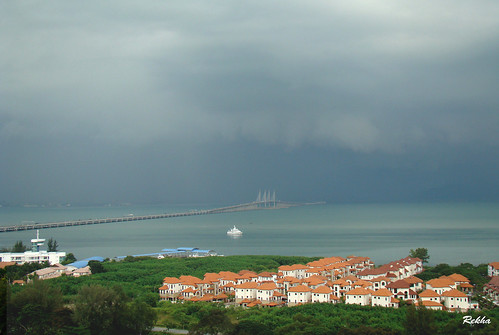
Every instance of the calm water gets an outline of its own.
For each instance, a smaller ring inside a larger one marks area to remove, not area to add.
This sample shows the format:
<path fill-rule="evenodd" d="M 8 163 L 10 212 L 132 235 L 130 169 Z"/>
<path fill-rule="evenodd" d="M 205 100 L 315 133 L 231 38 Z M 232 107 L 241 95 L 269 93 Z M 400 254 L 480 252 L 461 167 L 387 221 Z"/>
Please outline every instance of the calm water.
<path fill-rule="evenodd" d="M 411 248 L 424 247 L 429 249 L 431 265 L 443 262 L 454 264 L 465 262 L 476 264 L 499 260 L 499 204 L 467 204 L 384 204 L 318 205 L 276 210 L 267 210 L 120 223 L 40 230 L 41 238 L 56 238 L 62 251 L 73 252 L 78 259 L 93 256 L 112 257 L 122 255 L 157 252 L 164 248 L 172 248 L 185 246 L 216 250 L 220 254 L 228 255 L 247 254 L 266 254 L 320 256 L 345 256 L 353 254 L 370 257 L 378 264 L 405 257 Z M 28 221 L 43 222 L 124 216 L 131 213 L 135 215 L 169 213 L 203 208 L 192 207 L 131 206 L 127 207 L 51 208 L 0 208 L 0 225 L 18 224 Z M 11 247 L 18 239 L 28 244 L 36 231 L 17 232 L 0 233 L 0 247 Z M 243 238 L 235 239 L 229 238 L 225 232 L 234 225 L 244 232 Z"/>

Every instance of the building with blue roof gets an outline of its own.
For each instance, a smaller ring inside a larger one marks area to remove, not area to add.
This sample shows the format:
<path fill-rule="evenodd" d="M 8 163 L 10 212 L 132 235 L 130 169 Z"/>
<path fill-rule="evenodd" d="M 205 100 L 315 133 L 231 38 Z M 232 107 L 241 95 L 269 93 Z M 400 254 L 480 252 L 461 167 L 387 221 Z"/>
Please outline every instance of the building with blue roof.
<path fill-rule="evenodd" d="M 166 248 L 161 250 L 161 252 L 155 253 L 140 254 L 130 255 L 133 257 L 149 257 L 161 259 L 167 257 L 200 257 L 217 256 L 217 253 L 213 250 L 200 250 L 199 248 L 185 247 L 181 247 L 174 249 Z M 122 260 L 128 256 L 118 256 L 113 259 L 118 260 Z"/>
<path fill-rule="evenodd" d="M 70 268 L 79 269 L 87 266 L 89 261 L 96 261 L 103 262 L 104 260 L 104 258 L 99 256 L 93 256 L 95 257 L 90 257 L 82 260 L 71 263 L 66 265 L 66 267 Z"/>

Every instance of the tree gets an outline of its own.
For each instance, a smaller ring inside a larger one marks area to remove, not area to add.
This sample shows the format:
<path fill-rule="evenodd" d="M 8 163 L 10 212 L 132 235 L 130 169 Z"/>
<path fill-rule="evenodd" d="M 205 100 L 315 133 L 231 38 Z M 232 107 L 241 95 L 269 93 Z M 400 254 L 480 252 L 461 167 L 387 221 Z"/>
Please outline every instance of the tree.
<path fill-rule="evenodd" d="M 97 285 L 87 286 L 81 288 L 76 298 L 74 316 L 75 321 L 85 328 L 89 329 L 91 334 L 108 335 L 121 334 L 119 335 L 138 334 L 148 334 L 152 328 L 156 319 L 156 315 L 153 309 L 143 302 L 129 302 L 130 299 L 126 296 L 121 287 L 117 286 L 110 288 Z"/>
<path fill-rule="evenodd" d="M 280 335 L 290 334 L 311 335 L 330 334 L 330 332 L 324 325 L 319 322 L 313 317 L 310 315 L 300 313 L 293 315 L 293 322 L 289 323 L 284 326 L 280 327 L 275 330 L 275 334 Z"/>
<path fill-rule="evenodd" d="M 92 274 L 101 273 L 105 272 L 105 268 L 103 267 L 102 263 L 96 260 L 92 260 L 88 262 L 89 267 Z"/>
<path fill-rule="evenodd" d="M 61 328 L 72 323 L 70 318 L 71 312 L 64 308 L 62 294 L 59 288 L 52 287 L 47 281 L 34 280 L 33 282 L 26 285 L 24 289 L 12 295 L 9 300 L 7 313 L 8 319 L 8 334 L 57 334 Z"/>
<path fill-rule="evenodd" d="M 434 323 L 434 316 L 432 311 L 428 309 L 423 307 L 415 308 L 414 305 L 409 305 L 406 312 L 406 319 L 404 324 L 405 328 L 405 335 L 431 335 L 436 333 L 436 327 Z"/>
<path fill-rule="evenodd" d="M 235 327 L 233 331 L 229 334 L 234 335 L 273 335 L 272 329 L 268 326 L 260 322 L 252 320 L 241 320 Z"/>
<path fill-rule="evenodd" d="M 428 253 L 428 249 L 426 248 L 418 248 L 415 250 L 411 249 L 409 255 L 409 256 L 413 258 L 417 258 L 421 259 L 423 263 L 428 263 L 428 261 L 430 257 Z"/>
<path fill-rule="evenodd" d="M 64 259 L 64 261 L 60 264 L 64 265 L 72 263 L 76 261 L 77 261 L 77 260 L 74 255 L 73 253 L 68 253 Z"/>
<path fill-rule="evenodd" d="M 22 241 L 20 240 L 16 242 L 11 250 L 11 252 L 16 253 L 22 253 L 28 250 L 28 247 L 24 245 Z"/>
<path fill-rule="evenodd" d="M 212 309 L 204 316 L 200 320 L 189 332 L 189 334 L 200 335 L 208 334 L 212 335 L 221 334 L 229 334 L 233 328 L 233 325 L 227 315 L 225 310 L 216 309 Z"/>
<path fill-rule="evenodd" d="M 47 244 L 48 250 L 46 251 L 51 252 L 56 252 L 58 248 L 58 244 L 56 240 L 51 237 L 48 241 Z"/>

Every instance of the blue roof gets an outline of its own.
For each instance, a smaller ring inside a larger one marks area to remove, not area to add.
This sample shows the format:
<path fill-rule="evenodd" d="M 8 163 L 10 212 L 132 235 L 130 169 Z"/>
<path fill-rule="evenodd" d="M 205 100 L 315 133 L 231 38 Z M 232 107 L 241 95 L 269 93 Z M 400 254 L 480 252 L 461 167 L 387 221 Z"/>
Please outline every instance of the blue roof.
<path fill-rule="evenodd" d="M 66 265 L 67 266 L 71 266 L 79 269 L 84 267 L 87 266 L 89 261 L 96 261 L 103 262 L 104 260 L 104 258 L 99 256 L 96 256 L 88 258 L 82 260 L 71 263 Z"/>
<path fill-rule="evenodd" d="M 137 257 L 152 256 L 157 256 L 162 254 L 160 253 L 148 253 L 146 254 L 140 254 L 132 255 L 132 257 Z"/>
<path fill-rule="evenodd" d="M 98 256 L 94 256 L 92 257 L 86 258 L 81 261 L 88 261 L 86 262 L 94 260 L 96 261 L 103 262 L 105 259 L 102 257 Z"/>
<path fill-rule="evenodd" d="M 193 251 L 198 249 L 199 248 L 185 247 L 181 247 L 177 248 L 178 250 L 183 251 Z"/>
<path fill-rule="evenodd" d="M 213 251 L 211 250 L 196 250 L 193 252 L 202 253 L 208 253 Z"/>

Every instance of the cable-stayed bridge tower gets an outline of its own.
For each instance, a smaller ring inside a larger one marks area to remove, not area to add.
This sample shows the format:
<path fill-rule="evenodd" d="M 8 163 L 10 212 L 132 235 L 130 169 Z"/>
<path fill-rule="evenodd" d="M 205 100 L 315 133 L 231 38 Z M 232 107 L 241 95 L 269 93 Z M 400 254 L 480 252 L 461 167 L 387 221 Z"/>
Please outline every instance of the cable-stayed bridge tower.
<path fill-rule="evenodd" d="M 276 207 L 276 194 L 275 189 L 271 194 L 271 190 L 264 190 L 262 196 L 262 191 L 260 190 L 258 194 L 257 198 L 255 202 L 258 207 Z"/>

